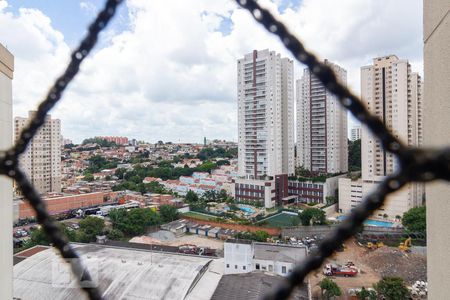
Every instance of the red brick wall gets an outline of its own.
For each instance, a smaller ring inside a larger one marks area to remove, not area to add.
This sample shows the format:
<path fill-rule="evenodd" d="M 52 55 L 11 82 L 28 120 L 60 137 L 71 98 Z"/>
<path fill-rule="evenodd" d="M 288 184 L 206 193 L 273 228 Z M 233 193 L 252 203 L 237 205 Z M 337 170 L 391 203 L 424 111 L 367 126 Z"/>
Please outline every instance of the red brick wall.
<path fill-rule="evenodd" d="M 98 205 L 104 203 L 104 195 L 108 193 L 99 192 L 94 193 L 65 196 L 53 198 L 45 198 L 44 201 L 50 214 L 55 214 L 60 213 L 74 209 L 82 207 Z M 19 218 L 21 219 L 29 217 L 35 217 L 34 211 L 25 199 L 19 206 Z"/>
<path fill-rule="evenodd" d="M 244 231 L 254 232 L 257 231 L 265 231 L 269 234 L 273 236 L 281 234 L 281 230 L 277 228 L 273 228 L 261 227 L 257 226 L 245 225 L 226 223 L 217 222 L 197 219 L 185 216 L 181 218 L 186 219 L 192 221 L 198 224 L 206 225 L 210 225 L 216 227 L 226 228 L 227 229 L 231 229 L 243 232 Z"/>

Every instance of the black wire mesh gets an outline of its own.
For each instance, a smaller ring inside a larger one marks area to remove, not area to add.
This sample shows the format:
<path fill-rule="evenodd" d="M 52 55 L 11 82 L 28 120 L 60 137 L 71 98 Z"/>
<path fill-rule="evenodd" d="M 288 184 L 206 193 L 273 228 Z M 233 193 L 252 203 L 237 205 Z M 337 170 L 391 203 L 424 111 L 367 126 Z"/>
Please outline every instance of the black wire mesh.
<path fill-rule="evenodd" d="M 306 65 L 328 90 L 337 96 L 341 104 L 347 109 L 379 139 L 385 149 L 395 155 L 399 163 L 399 168 L 395 173 L 385 178 L 373 193 L 366 197 L 362 203 L 339 225 L 337 229 L 320 243 L 317 255 L 310 256 L 300 265 L 295 268 L 281 285 L 264 298 L 267 299 L 287 299 L 295 287 L 302 284 L 309 273 L 322 265 L 326 258 L 332 255 L 342 244 L 346 240 L 357 233 L 358 229 L 363 223 L 374 211 L 382 206 L 387 195 L 398 190 L 409 182 L 425 182 L 437 179 L 450 180 L 450 149 L 420 149 L 407 147 L 391 134 L 380 119 L 370 114 L 359 99 L 349 89 L 338 82 L 334 73 L 330 67 L 320 62 L 312 53 L 308 52 L 300 41 L 279 21 L 267 10 L 263 8 L 254 0 L 235 0 L 239 5 L 250 12 L 256 20 L 270 32 L 278 36 L 284 45 L 298 61 Z M 46 115 L 60 99 L 65 89 L 78 72 L 81 63 L 90 52 L 96 43 L 99 34 L 105 27 L 114 15 L 118 6 L 123 0 L 108 0 L 105 5 L 89 28 L 88 34 L 72 54 L 70 62 L 64 73 L 56 81 L 44 100 L 39 106 L 37 112 L 30 123 L 21 133 L 20 138 L 10 150 L 0 152 L 0 173 L 14 179 L 17 183 L 20 190 L 36 212 L 37 218 L 51 242 L 70 264 L 72 270 L 79 282 L 90 281 L 90 275 L 82 265 L 77 254 L 68 242 L 66 238 L 47 212 L 45 204 L 41 198 L 18 165 L 18 158 L 26 149 L 31 140 L 38 130 L 44 124 Z M 79 285 L 86 291 L 90 299 L 102 299 L 101 292 L 94 286 Z"/>

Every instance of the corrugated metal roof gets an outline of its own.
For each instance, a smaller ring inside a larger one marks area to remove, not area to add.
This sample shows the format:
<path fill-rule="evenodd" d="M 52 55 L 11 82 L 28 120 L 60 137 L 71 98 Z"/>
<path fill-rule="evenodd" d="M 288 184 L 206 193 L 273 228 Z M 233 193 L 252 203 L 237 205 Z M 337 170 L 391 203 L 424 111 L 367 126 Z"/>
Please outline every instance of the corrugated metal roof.
<path fill-rule="evenodd" d="M 152 252 L 127 248 L 117 248 L 93 244 L 82 245 L 76 244 L 76 250 L 81 256 L 86 266 L 104 294 L 104 299 L 183 299 L 191 287 L 196 278 L 207 266 L 211 259 L 201 257 Z M 14 266 L 14 297 L 24 299 L 86 299 L 83 291 L 75 287 L 74 281 L 70 281 L 71 277 L 69 266 L 60 260 L 59 255 L 51 248 L 38 253 Z"/>
<path fill-rule="evenodd" d="M 283 279 L 281 276 L 269 274 L 261 272 L 250 272 L 252 273 L 239 274 L 223 275 L 211 299 L 212 300 L 222 300 L 226 299 L 241 300 L 253 300 L 262 299 L 264 295 L 271 291 L 273 291 Z M 308 294 L 307 287 L 303 285 L 303 287 L 295 289 L 290 299 L 309 299 Z"/>

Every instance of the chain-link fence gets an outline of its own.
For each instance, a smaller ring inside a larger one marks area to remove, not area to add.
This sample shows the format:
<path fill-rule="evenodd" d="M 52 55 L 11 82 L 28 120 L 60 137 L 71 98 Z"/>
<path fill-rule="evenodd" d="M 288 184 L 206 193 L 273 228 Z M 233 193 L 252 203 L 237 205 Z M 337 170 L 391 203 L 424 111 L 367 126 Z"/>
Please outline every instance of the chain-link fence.
<path fill-rule="evenodd" d="M 302 43 L 292 34 L 284 24 L 279 21 L 267 10 L 263 8 L 254 0 L 236 0 L 239 5 L 250 12 L 256 21 L 262 25 L 270 32 L 278 36 L 284 45 L 298 61 L 306 65 L 328 90 L 337 96 L 341 104 L 347 109 L 379 139 L 385 149 L 395 155 L 399 163 L 399 168 L 394 174 L 387 176 L 373 192 L 330 234 L 320 244 L 316 255 L 310 256 L 301 264 L 295 268 L 277 289 L 266 295 L 266 299 L 287 299 L 295 287 L 303 283 L 308 274 L 322 265 L 326 258 L 332 255 L 342 244 L 346 240 L 355 234 L 364 221 L 376 210 L 382 206 L 387 195 L 396 191 L 409 182 L 425 182 L 437 179 L 450 180 L 450 149 L 428 149 L 408 148 L 389 132 L 381 120 L 370 114 L 358 97 L 343 85 L 338 82 L 335 75 L 330 67 L 320 62 L 313 54 L 306 50 Z M 46 115 L 61 98 L 64 91 L 78 72 L 81 63 L 90 52 L 96 43 L 99 34 L 105 27 L 114 15 L 118 6 L 123 0 L 108 0 L 105 5 L 89 28 L 87 36 L 82 40 L 78 48 L 72 53 L 70 62 L 65 71 L 56 81 L 39 107 L 36 114 L 28 125 L 21 133 L 20 137 L 11 149 L 0 152 L 0 174 L 7 176 L 15 180 L 24 197 L 31 205 L 35 211 L 39 222 L 53 245 L 70 264 L 73 272 L 80 282 L 90 281 L 90 275 L 81 264 L 77 254 L 69 243 L 67 239 L 47 212 L 45 204 L 23 171 L 19 168 L 18 157 L 25 151 L 31 140 L 38 130 L 44 124 Z M 91 299 L 102 299 L 101 292 L 95 287 L 87 285 L 81 285 Z"/>

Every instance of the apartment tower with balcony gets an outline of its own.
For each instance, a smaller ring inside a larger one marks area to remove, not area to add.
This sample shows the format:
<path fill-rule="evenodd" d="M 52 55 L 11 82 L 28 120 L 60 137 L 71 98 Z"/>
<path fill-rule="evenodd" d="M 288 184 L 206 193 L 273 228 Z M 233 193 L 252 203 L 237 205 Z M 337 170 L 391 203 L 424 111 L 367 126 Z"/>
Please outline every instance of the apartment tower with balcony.
<path fill-rule="evenodd" d="M 409 62 L 394 55 L 375 58 L 372 65 L 361 67 L 361 97 L 370 112 L 380 118 L 393 135 L 409 146 L 421 146 L 423 138 L 422 129 L 423 119 L 422 80 L 418 74 L 412 72 Z M 393 155 L 384 150 L 380 141 L 372 136 L 367 129 L 363 127 L 362 134 L 362 175 L 363 185 L 367 185 L 363 190 L 372 191 L 372 186 L 378 184 L 386 176 L 395 172 L 398 167 L 398 163 Z M 424 189 L 423 184 L 408 184 L 405 188 L 389 197 L 385 206 L 377 213 L 381 216 L 387 215 L 392 218 L 403 215 L 408 209 L 421 205 L 423 200 Z"/>
<path fill-rule="evenodd" d="M 44 124 L 33 138 L 24 154 L 20 156 L 19 163 L 22 168 L 39 193 L 56 192 L 61 192 L 61 123 L 59 119 L 52 119 L 49 114 Z M 21 131 L 25 128 L 36 112 L 30 110 L 28 118 L 22 117 L 15 117 L 14 122 L 14 128 L 15 140 L 19 139 Z"/>
<path fill-rule="evenodd" d="M 407 146 L 421 146 L 423 141 L 423 118 L 422 81 L 418 74 L 412 72 L 409 62 L 394 55 L 390 55 L 373 59 L 373 65 L 361 67 L 361 96 L 362 100 L 370 112 L 378 117 L 393 134 Z M 340 190 L 352 189 L 363 191 L 357 195 L 340 194 L 339 207 L 342 212 L 347 213 L 357 206 L 365 196 L 369 194 L 386 176 L 395 172 L 399 166 L 394 156 L 383 149 L 381 142 L 373 137 L 366 127 L 362 127 L 361 144 L 362 178 L 356 181 L 340 180 L 339 185 Z M 386 203 L 382 208 L 375 212 L 374 216 L 387 218 L 393 220 L 403 216 L 403 213 L 414 207 L 422 205 L 424 196 L 424 184 L 408 184 L 400 191 L 391 195 L 387 198 Z"/>
<path fill-rule="evenodd" d="M 305 69 L 302 78 L 296 81 L 297 107 L 297 165 L 302 167 L 315 173 L 339 173 L 348 171 L 347 119 L 346 111 L 341 106 L 336 96 L 329 92 L 317 78 L 307 69 Z M 346 84 L 347 80 L 347 74 L 346 70 L 335 64 L 325 60 L 325 63 L 333 69 L 338 78 L 341 83 Z"/>
<path fill-rule="evenodd" d="M 294 174 L 294 98 L 293 75 L 293 61 L 287 58 L 282 58 L 280 54 L 266 49 L 259 51 L 255 50 L 237 61 L 238 121 L 238 147 L 239 175 L 247 178 L 258 179 L 264 176 L 274 176 L 280 174 Z"/>

